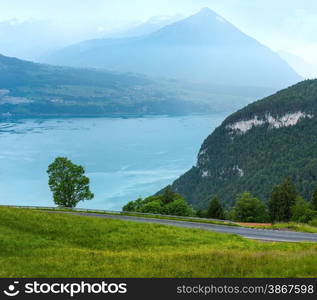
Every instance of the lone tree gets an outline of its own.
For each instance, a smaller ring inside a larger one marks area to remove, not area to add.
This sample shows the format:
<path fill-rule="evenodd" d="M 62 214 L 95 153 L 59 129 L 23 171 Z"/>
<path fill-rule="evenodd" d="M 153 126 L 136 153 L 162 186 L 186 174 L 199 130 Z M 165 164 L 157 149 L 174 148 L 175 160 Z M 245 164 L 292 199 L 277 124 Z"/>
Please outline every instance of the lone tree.
<path fill-rule="evenodd" d="M 47 172 L 49 176 L 48 184 L 53 194 L 53 197 L 55 204 L 62 206 L 71 208 L 76 206 L 78 202 L 92 199 L 94 195 L 89 188 L 89 178 L 83 175 L 85 172 L 83 167 L 79 165 L 74 164 L 68 159 L 64 157 L 58 157 L 49 166 Z"/>
<path fill-rule="evenodd" d="M 219 199 L 217 196 L 215 196 L 211 199 L 207 212 L 207 216 L 208 218 L 223 219 L 224 217 L 224 211 Z"/>
<path fill-rule="evenodd" d="M 291 179 L 292 178 L 288 178 L 281 184 L 273 187 L 272 194 L 271 192 L 271 197 L 268 204 L 270 217 L 272 222 L 279 221 L 290 221 L 292 214 L 291 208 L 295 204 L 298 194 L 294 185 Z"/>

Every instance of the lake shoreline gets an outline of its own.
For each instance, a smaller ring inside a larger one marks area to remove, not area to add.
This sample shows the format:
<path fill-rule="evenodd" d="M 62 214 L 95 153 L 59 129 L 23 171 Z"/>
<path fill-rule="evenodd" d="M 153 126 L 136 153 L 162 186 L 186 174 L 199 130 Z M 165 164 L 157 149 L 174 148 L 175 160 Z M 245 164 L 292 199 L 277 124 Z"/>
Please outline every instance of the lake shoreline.
<path fill-rule="evenodd" d="M 21 121 L 25 120 L 40 119 L 45 119 L 49 120 L 54 119 L 80 119 L 95 118 L 99 119 L 106 118 L 123 119 L 146 118 L 160 118 L 164 117 L 169 118 L 177 117 L 206 116 L 210 116 L 222 114 L 223 115 L 230 115 L 233 111 L 214 111 L 216 112 L 198 113 L 194 113 L 186 114 L 182 113 L 176 114 L 121 114 L 85 114 L 81 115 L 71 114 L 51 114 L 43 115 L 45 114 L 37 115 L 14 115 L 6 116 L 0 115 L 0 122 Z"/>

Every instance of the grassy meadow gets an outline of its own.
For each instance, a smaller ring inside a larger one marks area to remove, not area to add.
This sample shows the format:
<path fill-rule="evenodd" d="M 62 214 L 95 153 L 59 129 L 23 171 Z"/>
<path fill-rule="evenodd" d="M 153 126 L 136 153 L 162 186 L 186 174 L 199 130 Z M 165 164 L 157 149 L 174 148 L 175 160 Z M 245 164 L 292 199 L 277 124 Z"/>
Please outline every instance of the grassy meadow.
<path fill-rule="evenodd" d="M 160 219 L 167 220 L 183 221 L 199 223 L 203 223 L 219 225 L 234 226 L 241 226 L 238 224 L 233 222 L 233 221 L 226 220 L 220 221 L 222 220 L 216 220 L 210 219 L 210 220 L 202 218 L 194 217 L 191 218 L 187 217 L 177 216 L 173 216 L 145 213 L 147 214 L 135 212 L 127 212 L 125 211 L 116 213 L 114 212 L 110 212 L 87 210 L 86 212 L 85 209 L 78 210 L 69 208 L 70 209 L 53 208 L 55 209 L 49 208 L 37 208 L 36 210 L 50 211 L 73 212 L 78 212 L 93 213 L 100 214 L 113 215 L 130 216 L 134 216 L 144 218 Z"/>
<path fill-rule="evenodd" d="M 172 227 L 154 224 L 146 224 L 116 220 L 58 214 L 52 214 L 45 212 L 11 208 L 0 208 L 0 277 L 317 277 L 317 243 L 285 243 L 252 241 L 239 236 L 210 232 L 201 230 Z"/>

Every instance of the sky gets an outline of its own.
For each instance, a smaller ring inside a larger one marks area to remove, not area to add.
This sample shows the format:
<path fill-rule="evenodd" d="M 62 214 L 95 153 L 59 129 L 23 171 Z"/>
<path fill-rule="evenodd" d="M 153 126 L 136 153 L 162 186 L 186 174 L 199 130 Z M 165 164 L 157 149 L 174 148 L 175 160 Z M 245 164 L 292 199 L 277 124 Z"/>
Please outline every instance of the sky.
<path fill-rule="evenodd" d="M 0 0 L 0 22 L 9 21 L 13 24 L 21 22 L 38 22 L 40 29 L 44 28 L 43 22 L 55 27 L 55 33 L 49 33 L 56 38 L 69 43 L 79 41 L 80 39 L 97 37 L 100 32 L 105 33 L 113 31 L 159 15 L 168 16 L 180 15 L 185 17 L 195 13 L 205 6 L 215 11 L 243 31 L 275 51 L 281 51 L 294 54 L 301 60 L 317 67 L 317 21 L 317 1 L 313 0 L 300 1 L 296 0 L 186 0 L 65 0 Z"/>

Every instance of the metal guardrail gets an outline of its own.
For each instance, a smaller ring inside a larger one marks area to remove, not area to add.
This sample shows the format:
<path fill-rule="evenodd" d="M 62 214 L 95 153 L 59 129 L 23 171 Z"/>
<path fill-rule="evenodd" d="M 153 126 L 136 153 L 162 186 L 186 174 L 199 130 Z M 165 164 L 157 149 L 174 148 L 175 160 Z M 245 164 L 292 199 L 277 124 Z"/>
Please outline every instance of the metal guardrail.
<path fill-rule="evenodd" d="M 204 221 L 214 221 L 219 222 L 234 223 L 233 221 L 227 220 L 208 218 L 191 217 L 187 216 L 166 215 L 164 214 L 145 213 L 137 212 L 124 211 L 106 210 L 93 209 L 79 208 L 55 207 L 43 206 L 28 206 L 8 205 L 0 205 L 0 207 L 4 207 L 23 208 L 27 209 L 52 210 L 69 210 L 70 212 L 74 211 L 75 212 L 88 212 L 93 213 L 114 214 L 128 215 L 130 214 L 144 216 L 153 216 L 171 218 L 179 218 L 191 220 Z"/>

